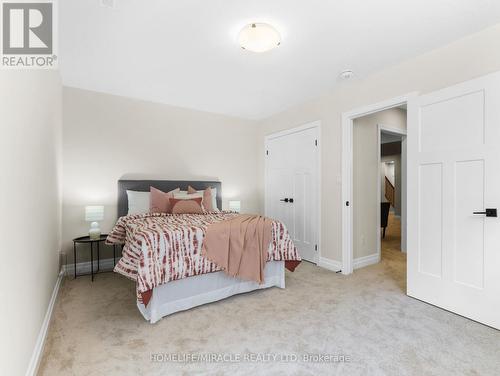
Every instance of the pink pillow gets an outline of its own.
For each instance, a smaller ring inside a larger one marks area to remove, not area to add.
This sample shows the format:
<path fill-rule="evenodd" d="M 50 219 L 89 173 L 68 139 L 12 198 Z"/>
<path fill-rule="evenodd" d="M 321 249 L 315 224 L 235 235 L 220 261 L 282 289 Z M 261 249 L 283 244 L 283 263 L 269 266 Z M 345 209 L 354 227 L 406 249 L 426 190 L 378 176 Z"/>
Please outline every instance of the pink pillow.
<path fill-rule="evenodd" d="M 212 198 L 212 192 L 211 187 L 207 187 L 203 192 L 203 196 L 202 205 L 205 210 L 209 212 L 213 211 Z M 187 189 L 188 194 L 193 194 L 198 193 L 195 189 L 190 186 L 188 186 L 188 191 Z"/>
<path fill-rule="evenodd" d="M 203 206 L 205 210 L 210 212 L 213 211 L 212 202 L 212 191 L 210 187 L 209 187 L 205 189 L 203 193 Z"/>
<path fill-rule="evenodd" d="M 201 214 L 204 212 L 201 205 L 202 199 L 201 197 L 190 199 L 179 199 L 171 198 L 169 199 L 171 207 L 172 214 Z"/>
<path fill-rule="evenodd" d="M 150 187 L 150 213 L 171 213 L 171 207 L 169 199 L 174 197 L 174 192 L 178 192 L 180 189 L 178 188 L 167 193 L 153 187 Z"/>

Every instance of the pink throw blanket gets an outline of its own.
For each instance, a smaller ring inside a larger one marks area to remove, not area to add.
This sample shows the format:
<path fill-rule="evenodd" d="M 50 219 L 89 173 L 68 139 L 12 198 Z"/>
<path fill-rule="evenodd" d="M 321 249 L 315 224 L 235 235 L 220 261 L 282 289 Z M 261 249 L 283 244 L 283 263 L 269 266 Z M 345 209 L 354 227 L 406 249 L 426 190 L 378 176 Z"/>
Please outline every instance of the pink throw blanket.
<path fill-rule="evenodd" d="M 254 281 L 260 284 L 264 283 L 264 268 L 267 261 L 267 252 L 271 239 L 272 225 L 272 221 L 268 218 L 257 215 L 247 215 L 238 216 L 224 221 L 213 223 L 207 227 L 206 233 L 203 245 L 202 255 L 217 265 L 230 276 L 242 279 Z"/>

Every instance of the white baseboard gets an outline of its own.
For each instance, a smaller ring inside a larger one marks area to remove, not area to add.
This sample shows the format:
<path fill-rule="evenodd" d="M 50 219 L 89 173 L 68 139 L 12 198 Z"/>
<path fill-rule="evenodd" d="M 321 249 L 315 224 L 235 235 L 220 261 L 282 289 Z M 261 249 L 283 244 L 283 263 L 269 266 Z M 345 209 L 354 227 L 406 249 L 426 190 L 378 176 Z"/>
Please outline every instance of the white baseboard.
<path fill-rule="evenodd" d="M 91 261 L 81 262 L 76 264 L 76 270 L 77 274 L 87 274 L 91 272 Z M 100 271 L 108 271 L 113 270 L 114 266 L 114 261 L 112 257 L 107 259 L 100 259 Z M 69 275 L 74 276 L 74 264 L 70 263 L 72 264 L 67 264 L 63 266 L 63 270 L 65 275 Z M 94 272 L 98 271 L 97 270 L 97 262 L 98 261 L 94 260 L 93 265 Z M 118 261 L 118 257 L 115 259 Z"/>
<path fill-rule="evenodd" d="M 54 307 L 57 297 L 62 279 L 64 276 L 64 272 L 62 268 L 55 283 L 55 284 L 49 304 L 38 336 L 35 345 L 26 373 L 26 376 L 34 376 L 37 374 L 44 348 L 47 334 L 50 323 L 52 316 Z"/>
<path fill-rule="evenodd" d="M 374 254 L 357 258 L 353 260 L 353 268 L 356 269 L 368 266 L 380 262 L 380 257 L 378 253 Z"/>
<path fill-rule="evenodd" d="M 322 267 L 329 270 L 336 272 L 340 271 L 342 268 L 342 263 L 338 261 L 333 260 L 322 257 L 320 257 L 318 264 L 318 266 Z"/>

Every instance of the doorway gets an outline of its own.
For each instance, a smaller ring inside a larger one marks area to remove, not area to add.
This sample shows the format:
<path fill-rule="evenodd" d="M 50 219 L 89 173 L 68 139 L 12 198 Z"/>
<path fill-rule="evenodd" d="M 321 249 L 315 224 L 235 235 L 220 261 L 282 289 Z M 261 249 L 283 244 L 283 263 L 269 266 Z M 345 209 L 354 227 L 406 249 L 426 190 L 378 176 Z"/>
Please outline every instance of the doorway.
<path fill-rule="evenodd" d="M 352 182 L 353 186 L 352 208 L 353 216 L 353 269 L 361 268 L 381 261 L 381 241 L 386 238 L 382 236 L 389 226 L 388 219 L 390 214 L 391 221 L 389 230 L 391 239 L 396 236 L 400 240 L 400 232 L 395 232 L 396 227 L 400 228 L 399 223 L 401 216 L 401 147 L 402 135 L 406 133 L 407 116 L 405 107 L 399 106 L 356 118 L 353 122 L 353 178 Z M 381 169 L 383 152 L 386 159 L 383 165 L 383 173 Z M 380 195 L 383 189 L 385 195 Z"/>
<path fill-rule="evenodd" d="M 401 226 L 403 210 L 406 215 L 406 123 L 403 131 L 402 127 L 393 127 L 382 124 L 378 124 L 378 137 L 379 151 L 378 155 L 379 175 L 378 179 L 379 193 L 379 216 L 380 222 L 377 227 L 379 230 L 379 237 L 378 241 L 380 245 L 378 251 L 380 260 L 405 259 L 398 254 L 406 251 L 406 244 L 402 233 L 403 227 Z M 406 116 L 406 107 L 399 107 L 405 110 L 405 118 Z"/>
<path fill-rule="evenodd" d="M 381 207 L 380 203 L 381 189 L 379 161 L 380 157 L 380 132 L 383 127 L 387 132 L 398 133 L 404 133 L 405 137 L 401 144 L 402 152 L 402 164 L 407 164 L 404 156 L 406 152 L 406 131 L 393 122 L 390 117 L 377 116 L 385 111 L 396 110 L 406 110 L 406 105 L 409 99 L 415 97 L 417 93 L 411 93 L 404 96 L 395 98 L 342 114 L 342 198 L 344 203 L 342 213 L 342 274 L 351 274 L 354 269 L 361 268 L 379 262 L 381 258 L 380 238 L 382 234 L 380 225 Z M 356 148 L 354 141 L 356 131 L 354 124 L 356 120 L 365 120 L 372 116 L 370 129 L 360 127 L 361 132 L 369 136 L 369 144 Z M 401 249 L 406 249 L 406 196 L 402 194 L 401 205 Z M 360 172 L 356 172 L 354 166 L 357 161 L 366 162 L 372 167 Z M 406 188 L 406 181 L 402 180 L 402 193 Z M 406 113 L 404 117 L 406 124 Z"/>
<path fill-rule="evenodd" d="M 297 248 L 302 259 L 318 264 L 320 247 L 320 122 L 313 122 L 299 127 L 269 135 L 265 139 L 265 212 L 266 216 L 277 219 L 285 224 Z"/>

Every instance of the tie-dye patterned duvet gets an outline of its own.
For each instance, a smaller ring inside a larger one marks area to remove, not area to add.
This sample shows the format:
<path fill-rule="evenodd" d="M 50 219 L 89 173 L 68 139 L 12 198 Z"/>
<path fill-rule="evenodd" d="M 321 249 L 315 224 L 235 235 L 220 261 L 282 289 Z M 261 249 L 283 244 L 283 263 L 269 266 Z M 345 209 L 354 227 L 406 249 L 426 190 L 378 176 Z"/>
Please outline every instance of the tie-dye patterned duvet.
<path fill-rule="evenodd" d="M 206 230 L 210 224 L 236 217 L 238 213 L 222 211 L 200 214 L 168 214 L 154 213 L 124 216 L 119 219 L 106 240 L 106 244 L 123 244 L 123 253 L 114 270 L 119 273 L 135 281 L 138 301 L 146 305 L 151 292 L 154 287 L 172 281 L 192 276 L 219 271 L 219 267 L 202 256 L 202 245 Z M 273 221 L 271 242 L 268 251 L 268 261 L 295 261 L 295 265 L 300 261 L 300 257 L 285 226 L 280 221 Z"/>

